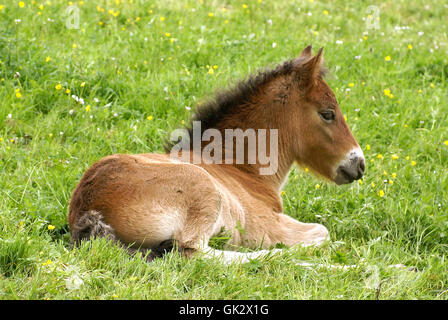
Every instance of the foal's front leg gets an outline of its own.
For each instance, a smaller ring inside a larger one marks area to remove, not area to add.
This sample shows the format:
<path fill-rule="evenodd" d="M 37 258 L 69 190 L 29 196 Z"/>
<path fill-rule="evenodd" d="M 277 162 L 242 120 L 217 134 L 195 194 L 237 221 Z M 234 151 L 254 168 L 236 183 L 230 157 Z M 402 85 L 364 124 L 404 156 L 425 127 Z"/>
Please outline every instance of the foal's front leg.
<path fill-rule="evenodd" d="M 284 232 L 280 237 L 280 242 L 288 246 L 299 245 L 305 246 L 316 245 L 321 245 L 325 241 L 329 240 L 329 233 L 326 227 L 320 224 L 316 223 L 303 223 L 296 220 L 285 214 L 280 214 L 278 222 L 280 224 L 279 228 Z"/>

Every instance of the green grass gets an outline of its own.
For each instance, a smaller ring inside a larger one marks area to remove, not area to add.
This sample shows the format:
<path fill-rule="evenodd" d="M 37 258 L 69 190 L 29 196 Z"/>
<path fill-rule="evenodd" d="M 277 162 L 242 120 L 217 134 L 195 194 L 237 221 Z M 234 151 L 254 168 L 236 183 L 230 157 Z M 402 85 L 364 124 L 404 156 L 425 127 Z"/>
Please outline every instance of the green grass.
<path fill-rule="evenodd" d="M 0 1 L 0 299 L 375 299 L 379 293 L 379 299 L 448 299 L 448 293 L 448 142 L 447 23 L 448 7 L 441 1 L 388 1 L 376 4 L 380 10 L 379 30 L 366 29 L 367 8 L 372 2 L 320 1 L 131 1 L 77 1 L 80 12 L 80 29 L 66 29 L 64 16 L 68 1 L 25 1 L 22 9 L 17 1 Z M 67 211 L 71 193 L 85 170 L 101 157 L 115 153 L 162 152 L 163 140 L 169 132 L 189 119 L 197 103 L 211 96 L 214 90 L 228 86 L 256 71 L 294 57 L 309 43 L 316 49 L 323 46 L 326 63 L 332 73 L 327 78 L 355 136 L 365 152 L 368 168 L 362 182 L 340 187 L 322 181 L 297 168 L 291 172 L 283 197 L 285 213 L 304 222 L 320 222 L 330 230 L 332 241 L 322 247 L 288 251 L 267 261 L 229 266 L 197 258 L 187 261 L 173 253 L 148 265 L 139 258 L 131 258 L 120 249 L 103 240 L 96 240 L 71 250 L 68 243 Z M 348 270 L 296 267 L 294 260 L 326 264 L 359 264 L 359 268 Z M 387 268 L 392 263 L 418 267 L 418 272 Z M 77 103 L 70 95 L 82 97 L 84 105 Z"/>

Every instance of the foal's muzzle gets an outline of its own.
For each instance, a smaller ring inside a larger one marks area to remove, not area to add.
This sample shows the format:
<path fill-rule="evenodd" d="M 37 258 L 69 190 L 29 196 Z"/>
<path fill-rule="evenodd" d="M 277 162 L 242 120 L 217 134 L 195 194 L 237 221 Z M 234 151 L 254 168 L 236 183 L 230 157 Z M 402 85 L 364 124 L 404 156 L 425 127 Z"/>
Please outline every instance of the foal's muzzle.
<path fill-rule="evenodd" d="M 359 180 L 363 176 L 365 169 L 365 160 L 361 148 L 357 148 L 350 151 L 346 156 L 344 160 L 342 160 L 336 170 L 336 175 L 334 180 L 338 185 L 343 184 L 351 183 L 355 180 Z"/>

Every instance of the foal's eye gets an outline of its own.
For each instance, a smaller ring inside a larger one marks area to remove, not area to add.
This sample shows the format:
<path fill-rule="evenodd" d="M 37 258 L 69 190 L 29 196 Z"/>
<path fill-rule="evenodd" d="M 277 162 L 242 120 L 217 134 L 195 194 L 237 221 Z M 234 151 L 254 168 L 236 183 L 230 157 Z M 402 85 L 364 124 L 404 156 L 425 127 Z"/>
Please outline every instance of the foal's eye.
<path fill-rule="evenodd" d="M 321 117 L 325 122 L 329 122 L 335 120 L 335 114 L 333 110 L 327 110 L 319 112 L 319 113 Z"/>

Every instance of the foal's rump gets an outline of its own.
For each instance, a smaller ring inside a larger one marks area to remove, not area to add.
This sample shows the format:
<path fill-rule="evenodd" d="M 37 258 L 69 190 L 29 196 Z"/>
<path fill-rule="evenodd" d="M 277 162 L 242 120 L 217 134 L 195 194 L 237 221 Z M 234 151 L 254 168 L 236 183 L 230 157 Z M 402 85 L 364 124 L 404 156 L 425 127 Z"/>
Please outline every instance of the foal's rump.
<path fill-rule="evenodd" d="M 219 195 L 213 180 L 204 169 L 190 164 L 171 161 L 167 155 L 143 154 L 145 155 L 114 155 L 103 158 L 92 166 L 84 175 L 74 191 L 70 205 L 69 214 L 69 223 L 72 237 L 75 242 L 87 236 L 102 236 L 104 230 L 110 227 L 108 234 L 123 243 L 150 248 L 157 247 L 166 240 L 185 238 L 185 230 L 187 221 L 196 221 L 191 216 L 198 203 L 209 203 L 211 207 L 208 211 L 213 215 L 218 214 Z M 90 234 L 92 226 L 79 233 L 80 226 L 93 219 L 97 224 L 98 234 Z M 91 214 L 98 211 L 98 215 Z M 86 215 L 94 217 L 89 219 Z"/>

